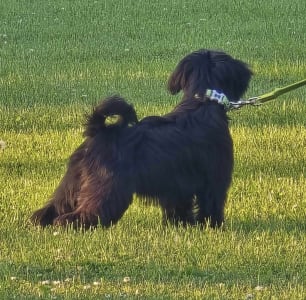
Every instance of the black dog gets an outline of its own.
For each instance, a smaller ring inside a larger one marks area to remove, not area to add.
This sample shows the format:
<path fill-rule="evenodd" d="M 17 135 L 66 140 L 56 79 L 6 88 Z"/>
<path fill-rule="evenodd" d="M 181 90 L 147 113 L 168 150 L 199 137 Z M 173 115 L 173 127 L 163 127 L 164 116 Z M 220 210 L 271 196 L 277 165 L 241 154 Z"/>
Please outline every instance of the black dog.
<path fill-rule="evenodd" d="M 32 221 L 42 226 L 51 225 L 66 225 L 71 223 L 76 227 L 81 226 L 85 228 L 99 224 L 106 227 L 116 223 L 122 216 L 132 201 L 133 193 L 155 199 L 162 209 L 165 221 L 184 224 L 209 223 L 212 227 L 221 226 L 224 220 L 224 207 L 231 180 L 233 165 L 233 147 L 228 125 L 225 106 L 230 101 L 237 101 L 247 89 L 252 73 L 246 64 L 222 52 L 205 50 L 199 50 L 188 55 L 179 63 L 168 82 L 169 91 L 174 95 L 183 90 L 183 100 L 168 114 L 160 117 L 156 116 L 148 117 L 138 122 L 135 110 L 121 98 L 117 96 L 111 97 L 103 101 L 88 118 L 85 132 L 86 140 L 71 156 L 66 174 L 49 202 L 46 206 L 32 214 Z M 112 123 L 110 117 L 117 117 Z"/>

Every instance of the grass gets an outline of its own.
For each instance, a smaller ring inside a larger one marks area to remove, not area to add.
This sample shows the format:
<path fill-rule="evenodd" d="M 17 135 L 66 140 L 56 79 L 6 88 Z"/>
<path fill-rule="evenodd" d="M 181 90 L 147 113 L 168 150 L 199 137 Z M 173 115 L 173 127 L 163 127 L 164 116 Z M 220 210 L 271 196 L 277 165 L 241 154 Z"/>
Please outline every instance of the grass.
<path fill-rule="evenodd" d="M 160 212 L 156 207 L 147 207 L 137 198 L 117 226 L 85 233 L 55 228 L 41 229 L 32 227 L 28 220 L 32 211 L 44 203 L 57 185 L 64 172 L 67 158 L 81 141 L 83 116 L 100 98 L 113 93 L 120 93 L 134 104 L 140 117 L 152 114 L 162 114 L 169 110 L 180 98 L 168 95 L 165 88 L 168 75 L 182 56 L 200 47 L 222 49 L 249 63 L 256 73 L 246 97 L 260 94 L 305 78 L 306 66 L 304 45 L 306 41 L 304 16 L 306 11 L 304 1 L 249 1 L 245 0 L 225 1 L 134 1 L 130 0 L 100 1 L 72 1 L 13 0 L 0 3 L 0 137 L 8 146 L 0 154 L 0 299 L 252 299 L 305 299 L 306 289 L 305 235 L 306 227 L 306 121 L 305 88 L 301 88 L 259 108 L 247 108 L 231 113 L 231 129 L 235 146 L 235 163 L 234 178 L 226 208 L 226 228 L 221 231 L 197 228 L 163 227 Z"/>

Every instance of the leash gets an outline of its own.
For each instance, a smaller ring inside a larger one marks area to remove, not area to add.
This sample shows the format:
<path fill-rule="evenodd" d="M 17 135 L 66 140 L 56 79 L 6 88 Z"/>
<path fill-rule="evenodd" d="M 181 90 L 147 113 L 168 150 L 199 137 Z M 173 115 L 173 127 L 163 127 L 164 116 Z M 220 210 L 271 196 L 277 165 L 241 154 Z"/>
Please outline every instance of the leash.
<path fill-rule="evenodd" d="M 262 95 L 260 96 L 250 98 L 247 100 L 240 100 L 236 102 L 233 102 L 229 101 L 229 105 L 225 106 L 228 110 L 235 110 L 247 105 L 257 106 L 274 99 L 288 92 L 298 88 L 302 86 L 306 85 L 306 79 L 300 81 L 287 86 L 281 88 L 277 88 L 273 91 Z"/>

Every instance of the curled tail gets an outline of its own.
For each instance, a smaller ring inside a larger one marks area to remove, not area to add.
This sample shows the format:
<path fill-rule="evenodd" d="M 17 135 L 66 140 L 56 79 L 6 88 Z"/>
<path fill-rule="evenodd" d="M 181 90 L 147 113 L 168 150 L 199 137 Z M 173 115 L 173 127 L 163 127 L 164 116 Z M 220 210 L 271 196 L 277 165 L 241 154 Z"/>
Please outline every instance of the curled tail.
<path fill-rule="evenodd" d="M 138 122 L 136 113 L 132 105 L 128 104 L 125 99 L 118 96 L 111 96 L 102 101 L 99 105 L 94 108 L 92 114 L 87 116 L 86 127 L 84 134 L 85 136 L 94 137 L 98 133 L 107 129 L 114 128 L 120 128 L 129 126 L 134 124 Z"/>

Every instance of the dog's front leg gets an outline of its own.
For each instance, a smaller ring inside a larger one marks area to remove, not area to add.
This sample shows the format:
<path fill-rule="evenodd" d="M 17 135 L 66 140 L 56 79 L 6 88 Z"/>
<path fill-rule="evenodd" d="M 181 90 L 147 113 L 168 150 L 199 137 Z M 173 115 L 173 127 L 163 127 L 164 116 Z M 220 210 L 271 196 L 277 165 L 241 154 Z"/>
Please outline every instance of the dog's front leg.
<path fill-rule="evenodd" d="M 161 198 L 159 199 L 163 214 L 163 221 L 166 225 L 169 221 L 171 224 L 178 225 L 178 224 L 185 225 L 189 224 L 193 225 L 195 223 L 193 209 L 193 198 L 192 196 L 188 196 L 183 199 L 169 200 L 171 199 Z"/>
<path fill-rule="evenodd" d="M 221 190 L 217 191 L 204 190 L 198 193 L 197 192 L 198 211 L 197 222 L 201 224 L 209 224 L 211 228 L 221 227 L 224 221 L 224 207 L 226 200 L 226 189 Z"/>

